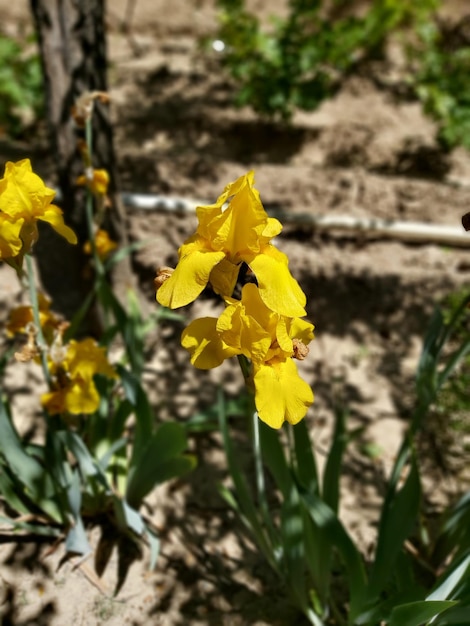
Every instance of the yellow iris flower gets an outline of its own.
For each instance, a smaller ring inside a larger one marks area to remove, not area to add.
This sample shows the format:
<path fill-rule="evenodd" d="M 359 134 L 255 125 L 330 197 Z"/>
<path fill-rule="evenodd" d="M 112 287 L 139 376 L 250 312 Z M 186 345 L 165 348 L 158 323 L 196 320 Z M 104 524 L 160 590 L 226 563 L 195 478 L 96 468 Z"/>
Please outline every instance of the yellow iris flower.
<path fill-rule="evenodd" d="M 193 321 L 182 333 L 182 345 L 190 352 L 193 365 L 202 369 L 208 369 L 220 365 L 224 359 L 243 354 L 252 362 L 255 403 L 260 419 L 273 428 L 279 428 L 285 420 L 294 425 L 303 418 L 313 401 L 313 393 L 309 385 L 299 377 L 293 357 L 302 358 L 307 354 L 298 347 L 300 346 L 307 351 L 306 346 L 313 338 L 313 325 L 302 319 L 283 316 L 276 313 L 266 306 L 261 297 L 261 291 L 253 284 L 248 284 L 243 287 L 241 301 L 226 297 L 227 307 L 219 318 L 204 318 Z"/>
<path fill-rule="evenodd" d="M 93 379 L 95 374 L 101 374 L 109 378 L 117 378 L 117 374 L 106 358 L 105 349 L 97 345 L 93 339 L 88 338 L 81 341 L 71 340 L 68 345 L 63 360 L 59 362 L 49 361 L 54 387 L 52 391 L 42 395 L 41 400 L 44 407 L 51 415 L 64 413 L 77 414 L 90 414 L 95 412 L 99 405 L 100 398 Z"/>
<path fill-rule="evenodd" d="M 46 343 L 50 346 L 54 339 L 54 335 L 56 330 L 63 326 L 64 322 L 50 310 L 51 301 L 45 295 L 40 293 L 38 296 L 39 316 L 41 327 Z M 21 333 L 28 334 L 29 326 L 34 323 L 34 316 L 31 306 L 20 306 L 10 311 L 9 318 L 6 327 L 7 335 L 11 337 Z"/>
<path fill-rule="evenodd" d="M 32 171 L 30 160 L 26 158 L 16 163 L 6 162 L 4 177 L 0 181 L 0 258 L 7 260 L 18 256 L 21 262 L 24 254 L 29 253 L 38 237 L 37 220 L 48 222 L 54 229 L 70 243 L 77 243 L 76 234 L 64 223 L 62 211 L 51 203 L 55 195 L 54 190 L 47 188 L 41 178 Z"/>
<path fill-rule="evenodd" d="M 118 244 L 110 238 L 108 232 L 102 229 L 98 229 L 95 235 L 95 241 L 96 251 L 99 258 L 103 263 L 108 257 L 118 246 Z M 91 255 L 92 253 L 92 248 L 91 244 L 88 240 L 84 245 L 83 249 L 86 254 Z"/>
<path fill-rule="evenodd" d="M 109 173 L 104 169 L 99 169 L 89 168 L 87 174 L 79 176 L 76 181 L 76 184 L 82 186 L 87 186 L 94 195 L 99 196 L 104 196 L 107 192 L 109 184 Z"/>
<path fill-rule="evenodd" d="M 281 315 L 292 317 L 301 317 L 305 315 L 306 298 L 300 287 L 289 271 L 287 256 L 275 248 L 269 241 L 283 230 L 279 220 L 268 217 L 262 204 L 257 190 L 253 186 L 255 173 L 249 172 L 227 186 L 215 204 L 197 207 L 196 211 L 199 223 L 197 230 L 178 250 L 179 262 L 173 274 L 158 287 L 157 298 L 159 303 L 170 308 L 178 308 L 195 300 L 209 282 L 216 293 L 224 297 L 232 295 L 242 263 L 246 263 L 255 274 L 261 299 L 268 308 Z"/>

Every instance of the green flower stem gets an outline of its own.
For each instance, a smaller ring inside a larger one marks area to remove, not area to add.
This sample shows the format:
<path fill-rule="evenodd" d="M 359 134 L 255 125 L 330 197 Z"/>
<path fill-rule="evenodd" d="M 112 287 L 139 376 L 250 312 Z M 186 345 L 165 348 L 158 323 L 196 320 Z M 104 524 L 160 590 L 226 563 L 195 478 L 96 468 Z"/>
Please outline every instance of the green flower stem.
<path fill-rule="evenodd" d="M 255 461 L 257 492 L 261 509 L 266 520 L 270 519 L 269 508 L 267 503 L 266 494 L 265 480 L 263 466 L 261 445 L 259 420 L 257 411 L 252 411 L 252 418 L 253 440 L 254 461 Z"/>
<path fill-rule="evenodd" d="M 245 381 L 250 377 L 251 373 L 251 364 L 247 357 L 243 355 L 237 355 L 237 359 L 238 359 L 241 370 L 244 377 Z"/>
<path fill-rule="evenodd" d="M 36 285 L 34 278 L 33 262 L 30 254 L 25 254 L 26 259 L 28 283 L 31 304 L 35 326 L 37 331 L 36 336 L 36 341 L 40 351 L 42 367 L 46 381 L 50 389 L 51 383 L 51 378 L 47 360 L 46 348 L 46 344 L 42 330 L 40 321 L 38 295 Z"/>
<path fill-rule="evenodd" d="M 90 189 L 87 186 L 86 191 L 86 214 L 88 233 L 97 277 L 102 278 L 104 275 L 104 267 L 98 255 L 96 247 L 94 227 L 93 210 L 93 195 Z M 86 119 L 85 136 L 87 148 L 87 152 L 89 159 L 89 163 L 85 166 L 92 168 L 92 121 L 91 116 Z"/>
<path fill-rule="evenodd" d="M 109 329 L 109 319 L 108 308 L 100 299 L 101 285 L 106 279 L 106 273 L 105 268 L 98 254 L 96 246 L 94 226 L 94 207 L 93 194 L 87 185 L 86 192 L 86 204 L 85 204 L 88 235 L 92 252 L 95 271 L 95 291 L 98 296 L 98 301 L 100 302 L 103 315 L 104 327 Z M 92 119 L 91 116 L 86 120 L 85 134 L 89 163 L 85 166 L 92 168 L 92 152 L 93 148 L 92 137 Z"/>
<path fill-rule="evenodd" d="M 267 503 L 266 496 L 265 482 L 262 457 L 259 420 L 253 396 L 252 408 L 251 412 L 252 424 L 253 448 L 256 474 L 256 481 L 257 493 L 261 509 L 266 523 L 270 520 L 269 508 Z M 251 364 L 248 358 L 242 355 L 237 356 L 245 381 L 249 379 L 251 375 Z"/>

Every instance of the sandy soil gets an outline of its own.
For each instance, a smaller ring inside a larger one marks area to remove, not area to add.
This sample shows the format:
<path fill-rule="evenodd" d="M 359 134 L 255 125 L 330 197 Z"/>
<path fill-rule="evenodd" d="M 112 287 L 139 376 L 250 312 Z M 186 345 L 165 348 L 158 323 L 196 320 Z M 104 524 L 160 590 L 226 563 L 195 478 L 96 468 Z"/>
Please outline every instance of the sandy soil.
<path fill-rule="evenodd" d="M 252 168 L 265 206 L 285 212 L 286 226 L 277 243 L 290 257 L 292 271 L 308 296 L 308 316 L 316 325 L 316 339 L 301 372 L 314 387 L 316 400 L 307 418 L 320 456 L 329 439 L 334 405 L 340 400 L 350 409 L 349 429 L 361 428 L 361 434 L 351 445 L 343 485 L 342 517 L 365 552 L 371 550 L 384 476 L 391 463 L 413 403 L 413 377 L 427 320 L 437 300 L 469 282 L 468 249 L 429 243 L 419 245 L 369 237 L 320 232 L 307 224 L 291 224 L 288 216 L 324 214 L 417 221 L 458 226 L 470 203 L 470 156 L 461 149 L 445 155 L 435 140 L 436 128 L 414 102 L 401 102 L 378 84 L 373 73 L 348 80 L 337 96 L 313 113 L 298 113 L 289 128 L 259 120 L 251 111 L 230 108 L 231 87 L 213 59 L 203 58 L 198 50 L 198 37 L 212 33 L 216 23 L 213 3 L 208 0 L 173 0 L 171 12 L 163 0 L 136 0 L 129 38 L 118 29 L 127 12 L 125 0 L 109 3 L 110 79 L 122 189 L 213 201 L 227 183 Z M 162 554 L 155 572 L 148 573 L 146 551 L 133 563 L 126 583 L 116 599 L 112 595 L 117 563 L 116 553 L 103 576 L 104 593 L 94 586 L 92 558 L 87 572 L 67 562 L 59 567 L 61 548 L 48 556 L 49 544 L 0 534 L 0 606 L 5 624 L 73 624 L 249 625 L 303 623 L 286 602 L 277 583 L 219 496 L 216 487 L 227 475 L 217 435 L 203 435 L 191 442 L 200 462 L 196 471 L 186 480 L 157 491 L 149 500 L 150 514 L 161 530 Z M 194 373 L 179 342 L 180 326 L 167 323 L 154 335 L 146 382 L 159 415 L 183 420 L 213 402 L 218 384 L 223 381 L 234 395 L 240 391 L 240 375 L 230 364 L 209 373 Z M 191 214 L 129 209 L 129 234 L 134 241 L 154 237 L 154 242 L 135 255 L 135 267 L 150 304 L 155 300 L 152 283 L 156 266 L 175 263 L 177 246 L 193 231 L 195 220 Z M 38 372 L 9 368 L 6 383 L 16 412 L 28 411 L 32 384 L 39 380 Z M 458 493 L 460 474 L 446 475 L 437 470 L 426 479 L 432 505 Z M 11 32 L 29 28 L 27 4 L 1 1 L 2 15 Z M 2 291 L 0 314 L 2 323 L 9 306 L 18 299 L 18 288 L 8 268 L 0 268 Z M 188 318 L 213 310 L 217 305 L 208 298 L 188 308 Z M 15 146 L 18 156 L 26 155 L 35 146 Z M 93 546 L 98 542 L 99 528 L 91 531 Z M 393 72 L 390 65 L 379 70 Z"/>

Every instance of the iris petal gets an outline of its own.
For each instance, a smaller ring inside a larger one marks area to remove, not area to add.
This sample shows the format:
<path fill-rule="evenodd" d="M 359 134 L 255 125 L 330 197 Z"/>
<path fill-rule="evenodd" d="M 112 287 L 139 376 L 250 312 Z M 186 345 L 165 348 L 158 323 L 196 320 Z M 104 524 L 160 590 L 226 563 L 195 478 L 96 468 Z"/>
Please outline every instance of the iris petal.
<path fill-rule="evenodd" d="M 77 244 L 77 237 L 73 230 L 64 223 L 63 214 L 59 208 L 51 204 L 43 213 L 44 214 L 38 216 L 38 219 L 49 223 L 59 235 L 63 237 L 71 244 Z"/>
<path fill-rule="evenodd" d="M 255 274 L 258 282 L 261 298 L 267 307 L 275 312 L 288 317 L 301 317 L 307 314 L 304 308 L 306 302 L 306 298 L 298 283 L 292 276 L 288 268 L 287 256 L 270 245 L 266 245 L 260 255 L 244 259 L 248 264 Z"/>
<path fill-rule="evenodd" d="M 298 374 L 294 361 L 289 358 L 284 361 L 271 364 L 265 364 L 254 367 L 255 403 L 260 419 L 273 428 L 280 428 L 285 420 L 292 424 L 296 424 L 305 417 L 308 408 L 313 402 L 313 393 L 310 387 Z"/>
<path fill-rule="evenodd" d="M 213 269 L 225 256 L 224 251 L 214 252 L 194 250 L 181 258 L 174 272 L 161 286 L 157 292 L 157 299 L 160 304 L 173 309 L 184 306 L 195 300 L 200 294 L 206 286 L 208 282 Z"/>
<path fill-rule="evenodd" d="M 217 318 L 206 317 L 195 320 L 189 324 L 187 328 L 183 331 L 181 340 L 182 346 L 190 352 L 192 365 L 200 369 L 210 369 L 218 366 L 226 359 L 237 354 L 237 350 L 225 345 L 221 339 L 216 329 L 217 322 Z"/>

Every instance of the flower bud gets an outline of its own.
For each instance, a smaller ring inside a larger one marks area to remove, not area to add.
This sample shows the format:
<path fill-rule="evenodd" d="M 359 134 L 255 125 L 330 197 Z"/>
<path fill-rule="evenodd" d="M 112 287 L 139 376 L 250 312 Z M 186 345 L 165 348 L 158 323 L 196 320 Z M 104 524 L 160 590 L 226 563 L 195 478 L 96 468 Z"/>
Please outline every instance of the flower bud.
<path fill-rule="evenodd" d="M 157 291 L 167 279 L 171 276 L 174 271 L 174 269 L 169 267 L 161 267 L 157 269 L 157 275 L 154 281 L 155 287 Z"/>

